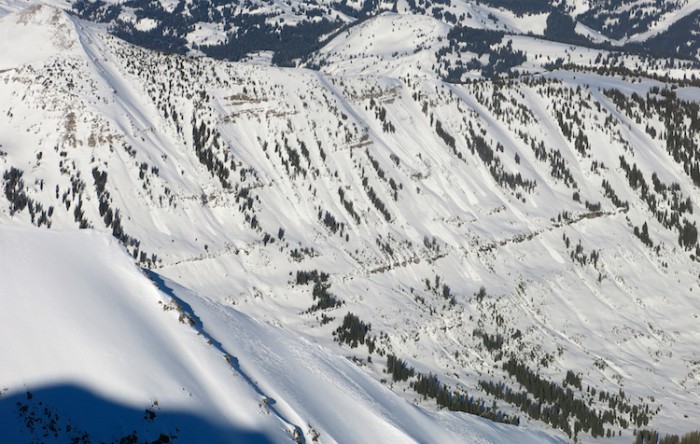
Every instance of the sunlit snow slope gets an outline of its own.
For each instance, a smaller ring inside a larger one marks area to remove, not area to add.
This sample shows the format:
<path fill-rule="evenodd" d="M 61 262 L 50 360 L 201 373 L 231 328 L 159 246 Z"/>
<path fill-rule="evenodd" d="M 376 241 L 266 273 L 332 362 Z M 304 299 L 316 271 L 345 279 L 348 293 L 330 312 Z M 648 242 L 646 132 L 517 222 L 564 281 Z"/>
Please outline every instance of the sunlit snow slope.
<path fill-rule="evenodd" d="M 3 227 L 0 231 L 1 266 L 0 291 L 3 309 L 0 315 L 3 363 L 0 377 L 2 388 L 0 407 L 5 442 L 67 442 L 88 433 L 91 442 L 116 442 L 136 431 L 139 441 L 157 439 L 162 433 L 192 443 L 206 436 L 214 442 L 228 442 L 232 439 L 269 441 L 286 441 L 294 428 L 271 415 L 261 415 L 262 397 L 227 362 L 221 354 L 188 325 L 180 322 L 171 299 L 162 293 L 137 267 L 114 238 L 93 232 L 71 232 L 55 233 L 42 230 Z"/>

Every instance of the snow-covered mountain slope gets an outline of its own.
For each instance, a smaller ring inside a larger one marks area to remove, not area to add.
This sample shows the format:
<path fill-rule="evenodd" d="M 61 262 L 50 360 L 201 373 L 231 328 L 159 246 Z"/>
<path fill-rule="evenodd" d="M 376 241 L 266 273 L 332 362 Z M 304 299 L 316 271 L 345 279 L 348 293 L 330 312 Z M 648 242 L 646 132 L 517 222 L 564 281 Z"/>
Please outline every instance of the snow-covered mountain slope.
<path fill-rule="evenodd" d="M 498 425 L 467 414 L 429 413 L 411 405 L 374 380 L 349 361 L 281 329 L 257 322 L 229 307 L 223 307 L 154 275 L 164 294 L 135 265 L 115 238 L 89 231 L 68 232 L 2 227 L 0 231 L 0 291 L 3 309 L 0 314 L 1 350 L 5 364 L 1 371 L 0 415 L 3 419 L 3 442 L 114 442 L 131 439 L 135 442 L 287 442 L 299 441 L 348 442 L 386 441 L 493 442 L 515 441 L 554 442 L 543 433 L 524 432 L 513 426 Z"/>
<path fill-rule="evenodd" d="M 576 9 L 576 3 L 588 4 L 584 11 L 578 10 L 578 18 L 584 23 L 597 29 L 612 38 L 633 41 L 643 41 L 666 30 L 676 22 L 700 9 L 700 3 L 696 0 L 667 0 L 663 1 L 645 0 L 609 0 L 605 1 L 570 2 L 570 9 Z"/>
<path fill-rule="evenodd" d="M 36 5 L 20 11 L 7 17 L 0 18 L 1 22 L 0 29 L 0 51 L 3 55 L 3 64 L 0 68 L 4 70 L 37 61 L 41 61 L 57 54 L 76 55 L 78 47 L 78 36 L 71 22 L 64 19 L 64 14 L 61 10 L 44 8 L 42 14 L 35 14 L 40 7 Z M 21 28 L 30 28 L 27 31 Z M 37 41 L 43 44 L 36 45 Z"/>
<path fill-rule="evenodd" d="M 314 57 L 312 63 L 321 66 L 324 72 L 351 75 L 388 75 L 394 77 L 422 72 L 431 77 L 435 77 L 433 65 L 437 62 L 435 54 L 439 48 L 445 46 L 449 27 L 445 24 L 433 18 L 424 16 L 387 13 L 368 20 L 341 34 L 324 46 Z"/>
<path fill-rule="evenodd" d="M 406 36 L 414 27 L 416 21 L 432 20 L 441 24 L 433 32 L 441 33 L 441 28 L 463 27 L 500 32 L 515 36 L 530 35 L 587 46 L 598 45 L 624 47 L 629 51 L 687 58 L 698 60 L 699 45 L 695 36 L 695 22 L 700 4 L 699 0 L 594 0 L 578 1 L 530 0 L 526 2 L 511 0 L 400 1 L 380 2 L 367 0 L 354 2 L 321 0 L 307 1 L 250 1 L 231 4 L 206 1 L 155 2 L 136 0 L 127 3 L 96 0 L 80 0 L 72 3 L 72 9 L 84 18 L 108 24 L 111 32 L 133 43 L 154 49 L 208 55 L 229 60 L 242 60 L 263 53 L 272 55 L 269 59 L 276 65 L 295 66 L 306 61 L 331 39 L 344 33 L 361 34 L 366 20 L 389 12 L 417 18 L 402 23 L 400 27 L 392 25 L 396 39 L 400 36 L 405 46 L 421 45 L 426 36 L 421 33 Z M 436 51 L 430 46 L 422 46 L 419 51 Z M 366 39 L 369 43 L 382 44 L 374 39 Z"/>
<path fill-rule="evenodd" d="M 13 53 L 0 53 L 0 168 L 3 173 L 2 224 L 68 229 L 82 227 L 114 234 L 143 266 L 196 292 L 177 293 L 229 353 L 261 363 L 265 347 L 252 345 L 258 356 L 233 340 L 240 324 L 262 325 L 255 335 L 303 344 L 300 358 L 279 351 L 289 376 L 262 369 L 256 372 L 262 391 L 275 399 L 285 420 L 313 436 L 306 422 L 336 440 L 344 433 L 329 413 L 323 421 L 310 386 L 298 376 L 309 355 L 334 385 L 378 389 L 378 382 L 406 401 L 418 404 L 448 435 L 472 420 L 438 411 L 443 407 L 587 441 L 613 434 L 630 441 L 634 429 L 653 428 L 676 433 L 695 429 L 698 415 L 697 298 L 697 206 L 700 180 L 697 70 L 682 63 L 623 55 L 520 37 L 504 40 L 503 32 L 480 33 L 494 45 L 480 48 L 470 29 L 461 29 L 445 57 L 484 58 L 484 65 L 463 65 L 465 84 L 446 83 L 433 74 L 439 67 L 416 72 L 389 61 L 373 70 L 362 51 L 323 49 L 329 60 L 318 71 L 278 68 L 151 52 L 125 43 L 96 26 L 45 6 L 3 16 L 0 31 L 17 39 Z M 529 47 L 513 79 L 481 80 L 479 70 L 509 61 Z M 371 405 L 373 394 L 352 399 L 382 411 L 398 411 L 394 424 L 417 421 L 395 397 Z M 375 33 L 392 23 L 422 22 L 404 14 L 384 14 L 355 29 Z M 354 43 L 352 33 L 331 40 L 333 45 L 370 49 L 368 38 Z M 415 429 L 396 425 L 400 431 L 421 440 Z M 331 371 L 325 361 L 348 363 Z M 655 67 L 647 76 L 638 64 Z"/>
<path fill-rule="evenodd" d="M 3 309 L 1 315 L 3 367 L 0 376 L 3 391 L 0 400 L 3 422 L 3 439 L 7 442 L 67 442 L 87 434 L 92 442 L 116 442 L 136 431 L 139 441 L 157 439 L 161 434 L 192 443 L 205 436 L 213 442 L 230 442 L 231 437 L 267 441 L 288 441 L 294 429 L 274 416 L 261 414 L 263 396 L 255 392 L 214 347 L 210 346 L 185 322 L 178 322 L 179 315 L 172 300 L 160 292 L 134 264 L 115 238 L 93 232 L 51 232 L 44 230 L 3 227 L 0 231 L 2 277 L 0 287 Z"/>

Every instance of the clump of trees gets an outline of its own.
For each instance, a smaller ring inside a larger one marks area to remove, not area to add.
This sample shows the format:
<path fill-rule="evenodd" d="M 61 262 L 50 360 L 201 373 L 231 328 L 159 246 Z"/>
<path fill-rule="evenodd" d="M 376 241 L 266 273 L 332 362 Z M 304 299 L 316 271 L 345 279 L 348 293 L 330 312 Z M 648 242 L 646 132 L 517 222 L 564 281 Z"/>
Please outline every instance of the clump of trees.
<path fill-rule="evenodd" d="M 632 404 L 622 391 L 618 394 L 613 394 L 603 391 L 599 391 L 599 401 L 607 403 L 608 408 L 599 410 L 577 397 L 567 385 L 581 387 L 580 377 L 568 371 L 563 386 L 542 377 L 527 366 L 512 358 L 502 365 L 503 369 L 514 378 L 535 399 L 532 401 L 529 396 L 513 396 L 511 390 L 503 385 L 488 385 L 488 392 L 500 399 L 505 399 L 527 412 L 530 417 L 541 420 L 564 431 L 570 437 L 577 435 L 579 431 L 589 433 L 594 437 L 602 437 L 610 433 L 605 427 L 617 425 L 626 429 L 631 423 L 638 426 L 647 425 L 653 414 L 647 404 L 641 405 Z M 573 421 L 573 430 L 570 428 Z"/>
<path fill-rule="evenodd" d="M 3 173 L 3 179 L 5 183 L 4 190 L 5 195 L 10 204 L 10 216 L 25 209 L 28 203 L 28 199 L 24 189 L 24 180 L 22 179 L 23 171 L 11 166 L 11 168 Z"/>
<path fill-rule="evenodd" d="M 405 360 L 397 357 L 393 354 L 387 354 L 387 373 L 391 374 L 393 381 L 405 381 L 414 376 L 415 374 L 415 369 L 407 364 Z"/>
<path fill-rule="evenodd" d="M 642 172 L 638 169 L 636 164 L 629 165 L 624 156 L 620 156 L 620 166 L 624 171 L 630 187 L 638 191 L 641 198 L 647 205 L 649 209 L 655 216 L 658 222 L 668 229 L 675 228 L 678 232 L 678 244 L 685 249 L 689 250 L 697 246 L 698 240 L 697 228 L 694 222 L 690 222 L 687 218 L 683 217 L 686 213 L 693 214 L 693 208 L 691 198 L 685 198 L 681 192 L 680 185 L 675 183 L 669 186 L 661 182 L 655 174 L 652 175 L 653 191 L 649 186 Z M 668 203 L 667 208 L 661 208 L 660 201 Z"/>
<path fill-rule="evenodd" d="M 361 321 L 355 314 L 348 312 L 344 318 L 342 323 L 333 333 L 336 341 L 348 344 L 351 348 L 355 348 L 366 343 L 370 354 L 374 352 L 375 348 L 375 339 L 367 334 L 371 331 L 371 324 Z"/>
<path fill-rule="evenodd" d="M 328 280 L 330 276 L 326 273 L 315 270 L 311 271 L 297 271 L 296 276 L 296 283 L 299 285 L 307 285 L 313 283 L 312 295 L 313 299 L 316 303 L 306 310 L 306 313 L 311 313 L 316 311 L 334 308 L 341 306 L 344 302 L 329 291 L 331 286 Z"/>
<path fill-rule="evenodd" d="M 473 155 L 475 152 L 483 162 L 489 169 L 489 171 L 494 180 L 502 187 L 506 186 L 512 190 L 519 188 L 529 193 L 533 191 L 536 186 L 536 182 L 528 179 L 523 178 L 519 171 L 515 174 L 505 171 L 499 156 L 494 153 L 494 151 L 485 138 L 478 134 L 470 127 L 469 134 L 465 139 Z M 497 150 L 502 149 L 502 146 L 498 145 Z"/>
<path fill-rule="evenodd" d="M 526 55 L 521 51 L 517 51 L 512 48 L 512 41 L 501 44 L 505 34 L 499 31 L 472 28 L 466 26 L 456 25 L 447 33 L 448 44 L 436 52 L 438 62 L 445 73 L 443 77 L 446 82 L 461 83 L 462 74 L 469 70 L 480 70 L 484 77 L 492 78 L 508 72 L 514 67 L 519 65 L 526 61 Z M 455 54 L 460 55 L 468 52 L 475 53 L 480 58 L 485 54 L 489 54 L 489 62 L 484 64 L 476 57 L 464 63 L 461 56 L 452 61 L 447 54 Z"/>
<path fill-rule="evenodd" d="M 198 122 L 193 116 L 192 125 L 192 139 L 195 152 L 197 158 L 207 169 L 213 176 L 218 178 L 223 188 L 227 189 L 231 188 L 231 183 L 229 182 L 230 170 L 226 162 L 228 158 L 228 150 L 223 148 L 225 161 L 220 160 L 217 153 L 222 150 L 220 139 L 220 133 L 207 127 L 204 121 Z"/>
<path fill-rule="evenodd" d="M 649 235 L 648 230 L 648 226 L 646 222 L 644 222 L 642 226 L 641 230 L 636 225 L 634 228 L 634 233 L 642 242 L 643 243 L 649 247 L 653 247 L 653 243 L 650 238 Z"/>
<path fill-rule="evenodd" d="M 635 431 L 635 437 L 634 444 L 700 444 L 700 431 L 693 431 L 681 436 L 668 434 L 662 437 L 658 431 L 645 429 L 643 430 Z"/>
<path fill-rule="evenodd" d="M 515 415 L 509 415 L 497 409 L 495 405 L 489 406 L 481 399 L 476 399 L 472 396 L 456 391 L 452 391 L 448 385 L 441 383 L 437 376 L 430 373 L 427 376 L 419 372 L 416 379 L 410 383 L 412 389 L 426 398 L 434 399 L 438 405 L 452 411 L 459 411 L 477 415 L 496 422 L 518 425 L 520 421 L 519 417 Z"/>
<path fill-rule="evenodd" d="M 27 209 L 29 213 L 31 222 L 39 227 L 45 225 L 50 228 L 51 226 L 51 218 L 54 209 L 52 205 L 47 211 L 40 202 L 37 202 L 27 195 L 24 181 L 22 177 L 24 171 L 13 167 L 3 173 L 4 187 L 4 194 L 10 205 L 10 216 Z M 43 188 L 43 179 L 40 184 Z"/>

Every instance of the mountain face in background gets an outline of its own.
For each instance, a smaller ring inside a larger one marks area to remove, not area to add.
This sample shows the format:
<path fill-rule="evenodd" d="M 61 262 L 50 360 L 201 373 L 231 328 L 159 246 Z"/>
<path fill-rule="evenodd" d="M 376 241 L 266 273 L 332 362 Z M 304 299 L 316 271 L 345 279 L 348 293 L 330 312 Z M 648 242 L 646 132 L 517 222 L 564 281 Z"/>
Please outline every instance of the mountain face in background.
<path fill-rule="evenodd" d="M 697 22 L 700 6 L 696 0 L 534 0 L 522 1 L 500 0 L 465 1 L 440 0 L 350 1 L 306 1 L 250 0 L 238 3 L 211 1 L 169 1 L 135 0 L 124 2 L 80 0 L 72 4 L 72 10 L 85 19 L 109 24 L 110 32 L 132 43 L 157 50 L 182 53 L 191 52 L 202 53 L 215 58 L 237 61 L 258 53 L 268 52 L 271 63 L 282 66 L 307 65 L 309 56 L 338 34 L 376 16 L 389 12 L 431 17 L 449 26 L 485 29 L 511 35 L 533 34 L 557 41 L 572 42 L 585 46 L 623 47 L 627 50 L 641 53 L 698 60 Z"/>
<path fill-rule="evenodd" d="M 0 417 L 9 419 L 13 442 L 195 442 L 205 434 L 210 442 L 484 442 L 649 441 L 656 433 L 681 435 L 697 429 L 700 399 L 698 206 L 700 179 L 700 74 L 695 41 L 697 1 L 481 2 L 154 2 L 33 4 L 4 0 L 0 4 L 0 273 L 2 353 Z"/>

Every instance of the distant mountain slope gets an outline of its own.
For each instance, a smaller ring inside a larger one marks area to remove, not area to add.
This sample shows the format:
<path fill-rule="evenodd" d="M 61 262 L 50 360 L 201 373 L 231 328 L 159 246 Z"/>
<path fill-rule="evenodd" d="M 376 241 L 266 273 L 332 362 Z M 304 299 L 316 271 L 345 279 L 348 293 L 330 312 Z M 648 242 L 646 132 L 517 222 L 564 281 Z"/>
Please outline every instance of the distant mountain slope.
<path fill-rule="evenodd" d="M 204 54 L 220 59 L 241 60 L 269 51 L 273 65 L 294 66 L 306 61 L 334 36 L 353 28 L 370 18 L 389 12 L 430 18 L 442 22 L 444 26 L 467 27 L 503 32 L 514 35 L 532 34 L 550 39 L 589 45 L 588 36 L 597 43 L 617 46 L 634 42 L 627 50 L 648 51 L 667 56 L 688 57 L 697 61 L 698 44 L 694 42 L 692 26 L 688 26 L 687 17 L 695 14 L 700 7 L 698 0 L 647 0 L 563 1 L 542 0 L 518 1 L 509 0 L 401 1 L 382 2 L 367 0 L 354 2 L 318 0 L 312 1 L 251 1 L 235 4 L 201 0 L 194 1 L 158 2 L 139 0 L 116 2 L 97 0 L 80 0 L 72 3 L 72 9 L 83 18 L 108 24 L 112 33 L 128 41 L 148 48 L 174 52 Z M 567 17 L 571 24 L 570 29 L 556 25 L 561 17 Z M 647 41 L 664 34 L 664 45 Z M 593 37 L 580 29 L 581 24 L 598 34 Z M 577 35 L 574 29 L 576 24 L 584 36 Z"/>
<path fill-rule="evenodd" d="M 663 53 L 670 49 L 676 54 L 681 57 L 697 60 L 700 59 L 700 11 L 696 10 L 695 11 L 674 22 L 667 29 L 648 38 L 645 43 L 646 47 L 658 53 Z"/>
<path fill-rule="evenodd" d="M 666 30 L 669 26 L 700 9 L 700 3 L 696 0 L 606 0 L 602 1 L 588 1 L 589 6 L 587 10 L 577 17 L 582 22 L 600 31 L 613 39 L 623 39 L 635 41 L 643 41 Z M 571 7 L 575 9 L 575 2 L 571 2 Z"/>

